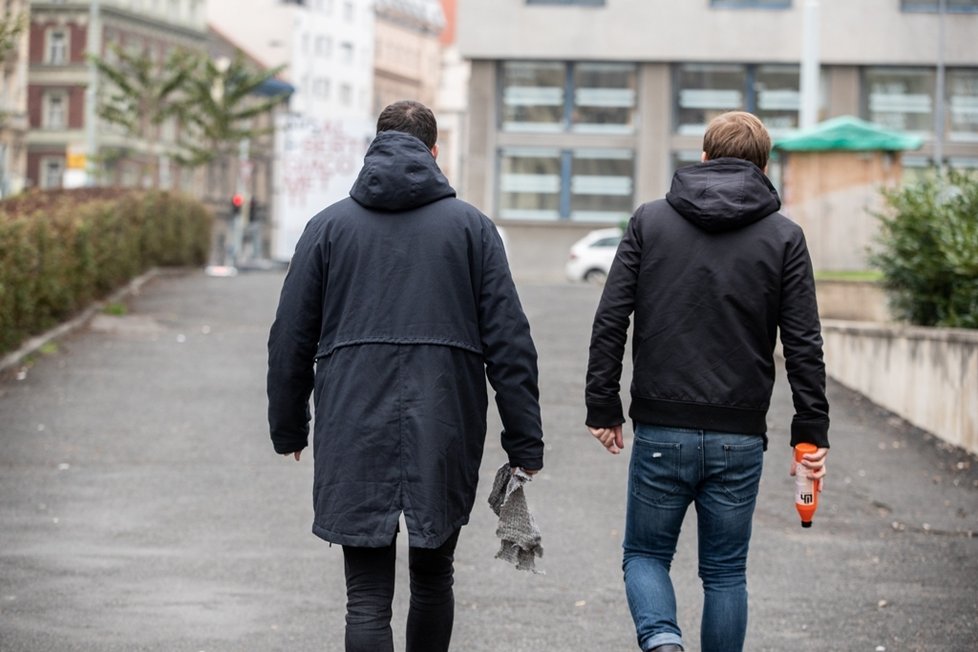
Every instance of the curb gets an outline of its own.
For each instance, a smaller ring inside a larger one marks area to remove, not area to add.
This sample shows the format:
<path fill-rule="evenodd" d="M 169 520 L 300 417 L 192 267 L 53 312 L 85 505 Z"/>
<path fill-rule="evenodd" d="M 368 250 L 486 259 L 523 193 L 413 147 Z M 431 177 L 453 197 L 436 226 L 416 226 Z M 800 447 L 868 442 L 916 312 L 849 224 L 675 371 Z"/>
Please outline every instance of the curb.
<path fill-rule="evenodd" d="M 153 268 L 132 280 L 127 284 L 104 299 L 94 302 L 73 318 L 37 336 L 30 338 L 17 350 L 7 354 L 0 360 L 0 374 L 21 365 L 24 360 L 50 342 L 63 337 L 85 326 L 97 314 L 103 310 L 105 306 L 139 294 L 140 288 L 156 277 L 175 274 L 169 270 L 165 271 L 160 268 Z M 186 272 L 186 268 L 178 268 L 177 274 Z"/>

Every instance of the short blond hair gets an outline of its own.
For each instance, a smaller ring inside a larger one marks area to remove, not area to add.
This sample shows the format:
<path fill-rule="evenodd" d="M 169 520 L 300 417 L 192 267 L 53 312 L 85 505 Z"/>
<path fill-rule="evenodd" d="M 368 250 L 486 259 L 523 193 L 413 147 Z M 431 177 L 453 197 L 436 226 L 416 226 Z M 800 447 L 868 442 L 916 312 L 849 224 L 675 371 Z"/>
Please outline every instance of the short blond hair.
<path fill-rule="evenodd" d="M 763 124 L 754 114 L 741 111 L 731 111 L 719 115 L 711 120 L 707 127 L 703 142 L 703 150 L 709 160 L 725 157 L 744 159 L 753 163 L 763 171 L 767 165 L 772 145 L 770 136 Z"/>

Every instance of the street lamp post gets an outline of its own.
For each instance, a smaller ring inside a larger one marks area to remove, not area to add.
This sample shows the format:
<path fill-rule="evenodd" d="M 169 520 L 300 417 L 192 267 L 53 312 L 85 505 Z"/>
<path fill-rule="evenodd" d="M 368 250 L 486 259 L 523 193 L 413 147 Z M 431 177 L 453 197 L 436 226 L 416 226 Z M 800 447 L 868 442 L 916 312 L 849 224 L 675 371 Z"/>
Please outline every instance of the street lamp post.
<path fill-rule="evenodd" d="M 818 0 L 806 0 L 803 9 L 803 24 L 802 55 L 800 81 L 800 103 L 799 126 L 804 131 L 812 128 L 818 123 L 818 112 L 820 88 L 819 72 L 820 64 L 819 41 L 819 7 Z"/>
<path fill-rule="evenodd" d="M 98 98 L 98 69 L 94 59 L 101 55 L 100 0 L 91 0 L 89 11 L 89 21 L 87 33 L 87 48 L 89 73 L 88 86 L 86 92 L 85 115 L 86 137 L 85 186 L 95 186 L 96 164 L 98 152 L 97 131 L 97 112 L 96 105 Z"/>
<path fill-rule="evenodd" d="M 935 95 L 934 128 L 933 155 L 934 162 L 939 172 L 944 170 L 943 151 L 943 144 L 945 132 L 945 51 L 946 29 L 945 19 L 946 7 L 946 0 L 939 0 L 938 9 L 938 48 Z"/>

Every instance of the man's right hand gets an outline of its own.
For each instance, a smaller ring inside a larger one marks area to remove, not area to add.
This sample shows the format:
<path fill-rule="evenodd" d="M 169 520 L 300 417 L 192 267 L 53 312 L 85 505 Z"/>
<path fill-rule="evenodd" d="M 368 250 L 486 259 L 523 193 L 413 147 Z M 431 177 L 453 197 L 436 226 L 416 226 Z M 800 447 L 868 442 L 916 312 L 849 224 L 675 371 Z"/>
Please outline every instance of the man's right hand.
<path fill-rule="evenodd" d="M 622 428 L 622 424 L 606 428 L 597 428 L 587 427 L 592 435 L 601 442 L 610 453 L 615 454 L 619 454 L 624 447 Z"/>

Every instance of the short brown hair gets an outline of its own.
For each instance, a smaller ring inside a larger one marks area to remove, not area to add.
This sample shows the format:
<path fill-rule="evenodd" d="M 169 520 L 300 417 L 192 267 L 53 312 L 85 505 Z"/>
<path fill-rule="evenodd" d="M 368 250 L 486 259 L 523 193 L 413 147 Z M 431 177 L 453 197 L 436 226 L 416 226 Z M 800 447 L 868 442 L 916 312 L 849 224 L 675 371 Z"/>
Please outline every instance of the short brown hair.
<path fill-rule="evenodd" d="M 397 131 L 407 133 L 421 140 L 427 148 L 432 149 L 437 142 L 437 124 L 433 113 L 428 107 L 419 102 L 408 100 L 402 100 L 389 105 L 380 114 L 377 124 L 377 134 L 386 131 Z"/>
<path fill-rule="evenodd" d="M 760 119 L 750 113 L 741 111 L 733 111 L 724 113 L 712 119 L 708 125 L 703 139 L 703 150 L 709 160 L 725 157 L 739 158 L 752 162 L 763 171 L 767 165 L 772 145 L 770 136 Z"/>

